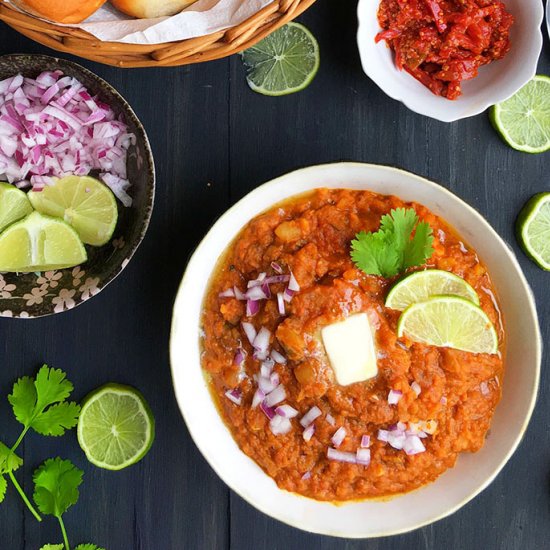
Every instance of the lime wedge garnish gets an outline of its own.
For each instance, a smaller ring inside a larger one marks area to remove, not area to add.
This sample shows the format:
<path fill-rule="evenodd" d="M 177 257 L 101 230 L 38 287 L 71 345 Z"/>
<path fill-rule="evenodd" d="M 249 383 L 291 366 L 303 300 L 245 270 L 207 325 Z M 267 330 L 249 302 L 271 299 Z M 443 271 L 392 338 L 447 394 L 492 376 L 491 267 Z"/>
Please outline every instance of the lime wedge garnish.
<path fill-rule="evenodd" d="M 73 267 L 84 263 L 87 259 L 87 253 L 76 231 L 69 225 L 62 220 L 43 215 L 37 212 L 33 212 L 24 219 L 9 226 L 0 236 L 0 272 L 22 272 L 45 271 Z"/>
<path fill-rule="evenodd" d="M 154 440 L 155 430 L 155 423 L 154 418 L 143 396 L 134 388 L 110 383 L 91 393 L 84 401 L 78 423 L 78 440 L 88 459 L 91 463 L 101 468 L 112 470 L 120 470 L 136 463 L 142 459 L 149 450 Z"/>
<path fill-rule="evenodd" d="M 26 193 L 22 191 L 10 184 L 6 183 L 0 182 L 0 232 L 13 223 L 23 218 L 32 212 L 33 209 L 30 203 Z"/>
<path fill-rule="evenodd" d="M 414 304 L 407 308 L 401 316 L 398 323 L 398 337 L 406 336 L 412 341 L 434 346 L 452 348 L 474 353 L 483 353 L 494 354 L 498 352 L 498 338 L 495 329 L 490 320 L 480 307 L 463 298 L 452 296 L 435 296 L 426 301 Z"/>
<path fill-rule="evenodd" d="M 519 214 L 516 224 L 516 231 L 519 242 L 526 253 L 530 257 L 542 268 L 546 270 L 550 270 L 550 193 L 541 193 L 534 196 L 528 201 Z"/>
<path fill-rule="evenodd" d="M 101 246 L 105 244 L 111 239 L 117 223 L 118 211 L 115 197 L 109 188 L 100 181 L 91 177 L 69 176 L 58 180 L 52 185 L 48 185 L 40 192 L 29 192 L 28 196 L 34 208 L 42 213 L 61 218 L 74 227 L 84 243 L 94 246 Z"/>
<path fill-rule="evenodd" d="M 506 143 L 517 150 L 530 153 L 541 153 L 550 149 L 550 78 L 542 75 L 537 75 L 513 96 L 507 100 L 492 107 L 490 113 L 491 121 Z"/>
<path fill-rule="evenodd" d="M 318 70 L 320 62 L 319 46 L 315 38 L 307 28 L 297 23 L 289 23 L 271 34 L 254 46 L 241 53 L 247 73 L 247 81 L 252 90 L 267 96 L 280 96 L 290 94 L 305 89 L 314 78 Z"/>
<path fill-rule="evenodd" d="M 407 276 L 395 285 L 389 293 L 386 299 L 386 307 L 397 310 L 403 311 L 412 304 L 425 301 L 435 295 L 449 295 L 460 296 L 470 301 L 479 306 L 479 298 L 475 290 L 463 279 L 452 273 L 445 271 L 432 269 L 413 273 Z"/>

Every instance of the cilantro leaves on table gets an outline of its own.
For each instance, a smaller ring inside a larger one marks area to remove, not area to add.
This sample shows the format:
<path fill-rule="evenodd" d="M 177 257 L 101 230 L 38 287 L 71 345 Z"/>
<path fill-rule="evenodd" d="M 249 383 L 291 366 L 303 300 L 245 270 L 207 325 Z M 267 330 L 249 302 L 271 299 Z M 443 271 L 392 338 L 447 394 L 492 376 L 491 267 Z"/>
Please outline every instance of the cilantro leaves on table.
<path fill-rule="evenodd" d="M 382 217 L 380 227 L 377 232 L 367 233 L 363 231 L 357 234 L 351 245 L 352 250 L 351 256 L 356 266 L 367 274 L 381 276 L 387 278 L 393 277 L 411 267 L 422 265 L 433 255 L 433 234 L 430 225 L 426 222 L 420 222 L 416 212 L 412 209 L 399 208 L 393 210 L 388 214 Z"/>
<path fill-rule="evenodd" d="M 52 369 L 44 365 L 38 372 L 35 378 L 27 377 L 20 378 L 14 385 L 12 391 L 8 398 L 13 410 L 15 417 L 24 427 L 18 439 L 11 448 L 0 442 L 0 503 L 4 500 L 7 488 L 7 481 L 5 477 L 7 475 L 31 512 L 37 520 L 41 522 L 41 517 L 35 509 L 14 476 L 14 472 L 22 465 L 22 460 L 15 453 L 27 432 L 31 429 L 42 435 L 55 436 L 62 436 L 67 430 L 76 426 L 80 412 L 80 407 L 77 403 L 65 401 L 73 391 L 73 384 L 66 379 L 66 374 L 58 369 Z"/>
<path fill-rule="evenodd" d="M 106 550 L 93 544 L 81 544 L 74 548 L 74 550 Z M 39 550 L 64 550 L 64 544 L 48 544 L 44 546 Z"/>

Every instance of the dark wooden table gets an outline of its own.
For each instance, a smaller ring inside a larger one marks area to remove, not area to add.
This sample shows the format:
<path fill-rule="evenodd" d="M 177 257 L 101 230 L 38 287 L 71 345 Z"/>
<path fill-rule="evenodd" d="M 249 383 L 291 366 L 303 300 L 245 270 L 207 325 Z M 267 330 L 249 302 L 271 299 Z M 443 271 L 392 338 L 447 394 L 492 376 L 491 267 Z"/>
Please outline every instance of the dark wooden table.
<path fill-rule="evenodd" d="M 168 349 L 172 303 L 188 257 L 214 220 L 240 197 L 267 180 L 296 168 L 336 160 L 368 161 L 401 167 L 438 181 L 478 209 L 514 248 L 536 294 L 545 341 L 549 335 L 550 303 L 547 298 L 550 275 L 536 268 L 520 251 L 512 233 L 517 211 L 533 193 L 549 189 L 550 154 L 533 156 L 512 151 L 500 141 L 485 115 L 447 125 L 415 114 L 386 96 L 362 73 L 355 44 L 356 22 L 354 1 L 321 0 L 301 19 L 318 37 L 322 52 L 322 66 L 314 83 L 304 92 L 284 98 L 269 98 L 254 94 L 247 87 L 239 57 L 179 69 L 121 70 L 86 62 L 80 62 L 113 84 L 133 105 L 149 133 L 158 169 L 157 202 L 147 239 L 125 272 L 100 295 L 74 311 L 30 322 L 0 318 L 0 440 L 13 441 L 20 427 L 12 418 L 6 397 L 16 377 L 32 373 L 44 362 L 65 370 L 75 385 L 77 399 L 108 380 L 135 385 L 146 395 L 157 418 L 157 439 L 148 457 L 138 465 L 115 474 L 88 465 L 78 446 L 74 432 L 60 439 L 28 435 L 22 449 L 27 465 L 19 477 L 31 492 L 31 470 L 47 457 L 62 455 L 86 471 L 79 504 L 65 516 L 72 542 L 94 542 L 112 550 L 248 550 L 357 549 L 536 550 L 550 547 L 550 401 L 546 395 L 550 382 L 544 361 L 540 400 L 523 443 L 495 482 L 472 502 L 451 517 L 416 532 L 394 538 L 365 541 L 345 541 L 310 535 L 267 518 L 231 492 L 209 467 L 192 442 L 176 406 L 171 383 Z M 0 549 L 5 550 L 38 550 L 42 544 L 61 541 L 56 521 L 48 517 L 39 525 L 25 509 L 11 487 L 5 502 L 0 507 Z M 2 25 L 0 29 L 0 53 L 52 53 Z M 546 42 L 539 71 L 550 73 L 549 47 Z"/>

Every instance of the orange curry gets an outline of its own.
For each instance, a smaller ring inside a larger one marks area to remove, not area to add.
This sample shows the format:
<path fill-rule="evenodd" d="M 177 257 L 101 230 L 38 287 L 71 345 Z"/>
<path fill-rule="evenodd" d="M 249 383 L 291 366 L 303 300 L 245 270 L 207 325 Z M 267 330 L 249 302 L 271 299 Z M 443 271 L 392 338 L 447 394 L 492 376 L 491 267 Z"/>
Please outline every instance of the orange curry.
<path fill-rule="evenodd" d="M 381 216 L 398 207 L 414 208 L 421 220 L 429 223 L 434 233 L 434 252 L 426 267 L 450 271 L 463 278 L 478 292 L 481 306 L 496 327 L 502 347 L 504 336 L 496 295 L 486 269 L 477 256 L 445 222 L 422 205 L 366 191 L 320 189 L 286 201 L 252 220 L 240 233 L 218 265 L 205 298 L 202 325 L 202 365 L 223 418 L 238 444 L 281 488 L 319 500 L 338 501 L 383 496 L 409 491 L 432 481 L 454 464 L 460 451 L 476 452 L 483 446 L 495 408 L 500 400 L 503 363 L 501 355 L 480 355 L 444 348 L 432 347 L 397 338 L 396 327 L 400 312 L 385 308 L 384 301 L 393 281 L 363 274 L 350 260 L 350 242 L 359 231 L 377 231 Z M 379 375 L 369 381 L 339 387 L 321 342 L 320 328 L 358 312 L 367 312 L 375 331 Z M 388 433 L 419 425 L 423 427 L 422 452 L 406 452 L 388 443 Z M 340 456 L 335 461 L 326 452 L 337 445 Z M 398 403 L 390 404 L 389 391 L 401 393 Z M 363 449 L 361 461 L 349 460 L 359 449 Z"/>

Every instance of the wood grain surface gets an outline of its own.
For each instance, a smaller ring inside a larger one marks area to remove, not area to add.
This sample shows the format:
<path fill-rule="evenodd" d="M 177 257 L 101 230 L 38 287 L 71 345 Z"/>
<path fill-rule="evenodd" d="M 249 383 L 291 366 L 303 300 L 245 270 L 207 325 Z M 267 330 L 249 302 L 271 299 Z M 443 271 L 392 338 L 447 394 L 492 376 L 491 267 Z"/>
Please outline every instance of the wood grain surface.
<path fill-rule="evenodd" d="M 72 460 L 86 472 L 80 502 L 65 516 L 72 543 L 92 541 L 110 550 L 298 550 L 306 549 L 379 550 L 538 550 L 550 547 L 550 401 L 546 395 L 550 382 L 545 357 L 539 402 L 523 443 L 494 483 L 472 502 L 451 517 L 405 536 L 367 541 L 346 541 L 311 535 L 283 525 L 258 512 L 227 489 L 198 452 L 182 420 L 173 395 L 169 367 L 168 346 L 172 303 L 188 257 L 215 219 L 242 196 L 265 181 L 304 165 L 341 160 L 367 161 L 401 167 L 441 183 L 478 209 L 515 250 L 537 297 L 544 342 L 548 340 L 550 305 L 548 294 L 550 275 L 538 269 L 521 253 L 513 235 L 513 222 L 522 204 L 534 193 L 550 189 L 550 153 L 532 156 L 513 151 L 503 144 L 491 127 L 486 114 L 448 125 L 414 114 L 385 95 L 362 73 L 356 48 L 356 3 L 352 0 L 320 0 L 301 19 L 319 39 L 322 55 L 321 70 L 312 85 L 302 93 L 282 98 L 269 98 L 254 94 L 247 87 L 239 57 L 178 69 L 121 70 L 77 60 L 114 85 L 132 104 L 149 133 L 158 169 L 157 201 L 149 233 L 127 270 L 101 294 L 75 311 L 35 321 L 0 319 L 0 440 L 13 441 L 19 431 L 5 399 L 16 377 L 34 372 L 44 362 L 65 370 L 75 385 L 76 399 L 109 380 L 135 385 L 147 396 L 157 420 L 157 439 L 148 457 L 138 465 L 118 473 L 99 470 L 86 462 L 73 433 L 59 439 L 29 434 L 21 450 L 27 465 L 19 475 L 29 493 L 32 487 L 31 470 L 47 457 L 59 455 Z M 0 507 L 0 550 L 37 550 L 45 543 L 61 542 L 58 526 L 51 517 L 38 524 L 24 508 L 10 486 L 6 500 Z M 52 53 L 1 25 L 0 53 Z M 550 72 L 549 46 L 546 41 L 539 72 Z"/>

